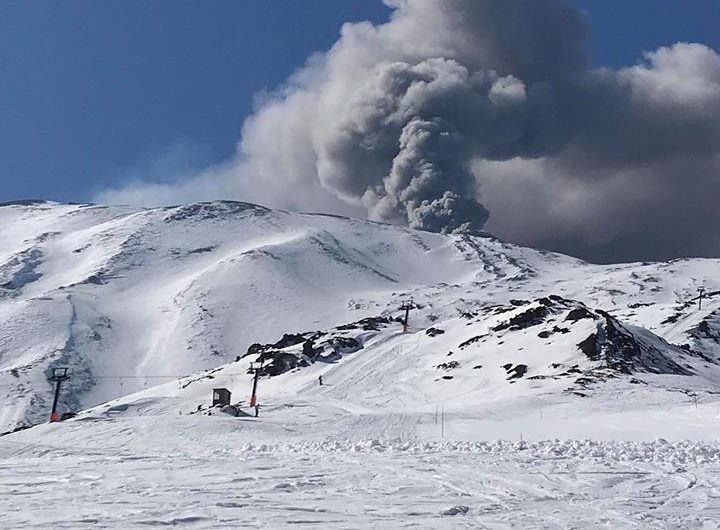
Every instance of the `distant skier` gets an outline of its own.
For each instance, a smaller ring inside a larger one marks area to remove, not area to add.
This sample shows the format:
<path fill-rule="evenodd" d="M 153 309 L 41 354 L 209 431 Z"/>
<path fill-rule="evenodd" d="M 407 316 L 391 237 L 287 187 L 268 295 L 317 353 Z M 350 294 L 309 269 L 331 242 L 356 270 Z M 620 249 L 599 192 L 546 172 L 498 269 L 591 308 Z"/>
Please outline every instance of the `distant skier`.
<path fill-rule="evenodd" d="M 323 379 L 321 374 L 318 378 L 319 384 L 319 386 L 323 386 Z"/>

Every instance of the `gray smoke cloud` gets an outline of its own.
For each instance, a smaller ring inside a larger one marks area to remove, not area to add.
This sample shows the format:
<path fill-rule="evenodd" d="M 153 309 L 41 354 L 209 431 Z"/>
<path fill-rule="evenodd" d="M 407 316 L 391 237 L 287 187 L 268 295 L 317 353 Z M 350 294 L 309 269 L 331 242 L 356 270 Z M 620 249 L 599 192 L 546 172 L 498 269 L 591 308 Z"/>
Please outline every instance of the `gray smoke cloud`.
<path fill-rule="evenodd" d="M 554 3 L 534 1 L 397 1 L 387 2 L 397 10 L 386 25 L 355 24 L 343 26 L 341 38 L 326 55 L 308 64 L 279 95 L 264 104 L 246 125 L 241 148 L 260 174 L 282 175 L 307 166 L 307 180 L 316 180 L 342 200 L 365 208 L 370 219 L 405 224 L 415 228 L 444 232 L 481 228 L 488 219 L 488 210 L 476 199 L 477 183 L 471 167 L 474 159 L 503 160 L 518 156 L 535 157 L 558 148 L 562 127 L 554 110 L 553 83 L 561 83 L 575 72 L 583 71 L 582 39 L 585 33 L 584 20 L 574 11 Z M 277 153 L 279 147 L 283 163 L 296 157 L 287 168 L 277 168 L 275 160 L 267 161 L 268 153 Z"/>
<path fill-rule="evenodd" d="M 283 87 L 259 100 L 256 112 L 245 123 L 237 159 L 178 185 L 179 193 L 164 189 L 163 197 L 197 198 L 220 193 L 283 207 L 328 210 L 440 232 L 485 228 L 516 242 L 558 249 L 602 261 L 719 253 L 720 220 L 713 202 L 720 192 L 720 55 L 705 45 L 680 43 L 648 53 L 638 65 L 618 70 L 587 68 L 584 48 L 589 29 L 581 13 L 556 0 L 385 0 L 395 11 L 387 24 L 344 24 L 340 38 L 328 52 L 313 56 Z M 104 199 L 119 203 L 123 197 L 142 197 L 146 188 L 141 185 L 106 194 Z"/>

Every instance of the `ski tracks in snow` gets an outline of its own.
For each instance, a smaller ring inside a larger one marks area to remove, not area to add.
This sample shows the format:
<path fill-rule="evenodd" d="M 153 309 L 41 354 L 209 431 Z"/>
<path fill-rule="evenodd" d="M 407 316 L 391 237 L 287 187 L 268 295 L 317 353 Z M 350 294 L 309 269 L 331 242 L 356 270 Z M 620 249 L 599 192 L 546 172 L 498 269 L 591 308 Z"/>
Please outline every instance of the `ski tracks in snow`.
<path fill-rule="evenodd" d="M 0 511 L 5 514 L 3 528 L 132 528 L 178 526 L 189 528 L 291 528 L 321 526 L 336 528 L 536 528 L 555 529 L 582 528 L 669 528 L 698 529 L 715 528 L 720 516 L 718 466 L 698 466 L 691 471 L 667 471 L 662 465 L 609 461 L 599 464 L 576 458 L 531 458 L 519 451 L 502 455 L 446 451 L 411 453 L 388 452 L 370 442 L 365 449 L 315 453 L 259 447 L 257 451 L 168 452 L 154 451 L 146 455 L 98 454 L 26 455 L 0 461 Z M 454 506 L 466 506 L 470 509 L 453 517 L 442 514 Z"/>

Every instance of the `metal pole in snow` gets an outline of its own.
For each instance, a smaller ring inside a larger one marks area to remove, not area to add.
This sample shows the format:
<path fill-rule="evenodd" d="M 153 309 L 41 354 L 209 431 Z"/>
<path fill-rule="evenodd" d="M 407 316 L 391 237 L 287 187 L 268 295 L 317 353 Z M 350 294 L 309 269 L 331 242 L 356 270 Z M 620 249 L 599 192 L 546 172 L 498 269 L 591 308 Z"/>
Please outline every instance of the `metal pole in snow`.
<path fill-rule="evenodd" d="M 251 362 L 251 369 L 254 373 L 252 390 L 250 404 L 251 407 L 256 407 L 257 403 L 257 399 L 256 394 L 258 380 L 259 374 L 259 368 L 256 366 L 253 367 Z"/>
<path fill-rule="evenodd" d="M 704 288 L 700 288 L 698 289 L 699 295 L 698 300 L 699 304 L 699 308 L 697 309 L 701 310 L 702 308 L 702 300 L 704 293 Z"/>
<path fill-rule="evenodd" d="M 50 418 L 49 422 L 55 422 L 58 420 L 57 411 L 57 405 L 58 403 L 61 384 L 62 379 L 56 379 L 56 384 L 53 403 L 52 406 Z"/>
<path fill-rule="evenodd" d="M 60 390 L 62 381 L 68 379 L 67 372 L 68 368 L 53 368 L 53 374 L 50 380 L 56 382 L 55 390 L 52 408 L 49 423 L 56 422 L 58 421 L 57 407 L 59 399 Z"/>
<path fill-rule="evenodd" d="M 403 302 L 400 309 L 405 311 L 403 322 L 403 333 L 406 333 L 408 331 L 409 319 L 409 311 L 413 308 L 411 300 L 410 302 Z"/>

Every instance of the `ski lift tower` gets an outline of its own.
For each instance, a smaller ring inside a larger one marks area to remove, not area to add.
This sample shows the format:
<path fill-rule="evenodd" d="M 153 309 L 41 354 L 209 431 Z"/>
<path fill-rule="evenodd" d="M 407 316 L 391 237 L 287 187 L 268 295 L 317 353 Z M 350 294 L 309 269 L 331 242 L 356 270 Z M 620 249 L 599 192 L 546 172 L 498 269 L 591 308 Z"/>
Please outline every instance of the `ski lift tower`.
<path fill-rule="evenodd" d="M 62 382 L 70 378 L 68 374 L 67 375 L 68 367 L 58 367 L 53 369 L 53 373 L 49 380 L 56 383 L 54 396 L 52 408 L 49 423 L 56 422 L 58 421 L 57 407 L 59 399 L 60 390 Z"/>
<path fill-rule="evenodd" d="M 409 313 L 411 309 L 414 309 L 414 305 L 412 300 L 407 301 L 403 301 L 402 305 L 401 305 L 400 309 L 404 311 L 403 328 L 403 333 L 406 333 L 408 331 L 409 319 Z"/>
<path fill-rule="evenodd" d="M 250 363 L 250 371 L 253 375 L 252 394 L 251 392 L 250 407 L 257 407 L 257 394 L 256 396 L 257 389 L 257 385 L 261 367 L 262 367 L 262 363 L 254 361 Z"/>

